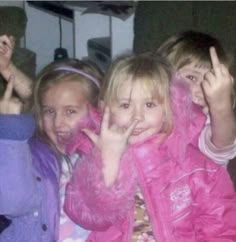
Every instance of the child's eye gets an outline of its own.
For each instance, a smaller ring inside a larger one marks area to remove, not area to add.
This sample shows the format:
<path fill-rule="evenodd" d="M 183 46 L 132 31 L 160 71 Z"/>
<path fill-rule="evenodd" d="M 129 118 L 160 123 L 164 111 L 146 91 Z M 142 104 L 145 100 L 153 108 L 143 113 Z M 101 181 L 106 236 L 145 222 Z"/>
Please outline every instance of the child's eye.
<path fill-rule="evenodd" d="M 185 77 L 193 83 L 197 83 L 197 77 L 192 75 L 188 75 Z"/>
<path fill-rule="evenodd" d="M 124 109 L 128 109 L 130 105 L 129 103 L 123 103 L 119 105 L 121 106 L 120 107 Z"/>
<path fill-rule="evenodd" d="M 76 110 L 72 109 L 68 109 L 67 111 L 66 109 L 66 113 L 69 115 L 76 113 Z"/>
<path fill-rule="evenodd" d="M 51 115 L 55 113 L 54 109 L 46 108 L 47 109 L 43 109 L 43 115 Z"/>
<path fill-rule="evenodd" d="M 153 102 L 147 102 L 146 105 L 146 107 L 151 108 L 156 107 L 156 104 Z"/>

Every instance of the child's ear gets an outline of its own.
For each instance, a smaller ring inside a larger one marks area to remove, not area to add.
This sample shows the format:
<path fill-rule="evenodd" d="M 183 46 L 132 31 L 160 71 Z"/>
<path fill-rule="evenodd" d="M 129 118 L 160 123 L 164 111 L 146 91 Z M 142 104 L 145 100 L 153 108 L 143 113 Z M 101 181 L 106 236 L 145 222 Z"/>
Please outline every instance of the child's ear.
<path fill-rule="evenodd" d="M 105 104 L 103 100 L 100 100 L 98 104 L 98 109 L 103 113 L 104 112 Z"/>

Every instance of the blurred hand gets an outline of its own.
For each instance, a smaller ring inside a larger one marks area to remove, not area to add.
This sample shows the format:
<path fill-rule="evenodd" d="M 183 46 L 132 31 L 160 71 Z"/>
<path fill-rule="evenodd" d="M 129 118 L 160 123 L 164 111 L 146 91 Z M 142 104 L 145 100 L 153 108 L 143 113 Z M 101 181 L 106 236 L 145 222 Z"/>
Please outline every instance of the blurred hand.
<path fill-rule="evenodd" d="M 0 100 L 0 114 L 20 114 L 23 107 L 23 105 L 21 101 L 17 98 L 16 97 L 12 97 L 14 81 L 14 77 L 12 76 L 11 76 L 7 84 L 7 86 L 2 98 Z"/>

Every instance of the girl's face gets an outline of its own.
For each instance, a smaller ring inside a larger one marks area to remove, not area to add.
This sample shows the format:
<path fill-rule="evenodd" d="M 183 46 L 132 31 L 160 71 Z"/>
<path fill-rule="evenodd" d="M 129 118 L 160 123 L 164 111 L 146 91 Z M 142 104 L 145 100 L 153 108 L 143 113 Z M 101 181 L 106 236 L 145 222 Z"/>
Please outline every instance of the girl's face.
<path fill-rule="evenodd" d="M 151 92 L 146 89 L 139 83 L 134 83 L 133 85 L 130 81 L 126 81 L 120 88 L 117 94 L 117 101 L 115 101 L 110 105 L 111 115 L 111 124 L 114 124 L 121 128 L 128 128 L 135 119 L 139 121 L 128 140 L 129 144 L 133 144 L 142 141 L 155 134 L 162 131 L 163 126 L 165 117 L 164 105 L 159 103 L 157 99 L 152 97 Z"/>
<path fill-rule="evenodd" d="M 42 114 L 43 128 L 45 132 L 51 141 L 57 148 L 60 152 L 65 153 L 66 144 L 72 136 L 80 120 L 88 114 L 88 100 L 86 96 L 85 92 L 80 83 L 67 80 L 59 83 L 53 86 L 47 90 L 43 97 L 42 104 Z"/>
<path fill-rule="evenodd" d="M 194 62 L 190 64 L 185 66 L 179 69 L 179 72 L 180 74 L 189 85 L 192 97 L 193 102 L 199 105 L 203 108 L 206 107 L 206 103 L 201 83 L 203 82 L 205 74 L 209 71 L 209 68 L 205 67 L 197 67 Z"/>

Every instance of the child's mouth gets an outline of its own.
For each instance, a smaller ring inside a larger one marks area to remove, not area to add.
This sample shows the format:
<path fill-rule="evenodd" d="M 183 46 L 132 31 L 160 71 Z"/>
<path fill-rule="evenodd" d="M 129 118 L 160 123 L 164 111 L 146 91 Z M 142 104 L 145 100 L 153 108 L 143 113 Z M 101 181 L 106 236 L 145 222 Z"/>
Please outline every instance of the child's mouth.
<path fill-rule="evenodd" d="M 64 145 L 68 143 L 71 139 L 71 135 L 72 136 L 70 132 L 59 132 L 61 133 L 57 133 L 57 139 L 58 143 Z"/>

